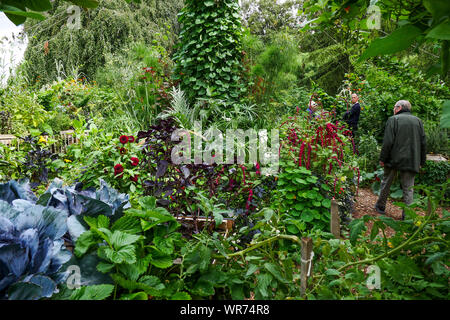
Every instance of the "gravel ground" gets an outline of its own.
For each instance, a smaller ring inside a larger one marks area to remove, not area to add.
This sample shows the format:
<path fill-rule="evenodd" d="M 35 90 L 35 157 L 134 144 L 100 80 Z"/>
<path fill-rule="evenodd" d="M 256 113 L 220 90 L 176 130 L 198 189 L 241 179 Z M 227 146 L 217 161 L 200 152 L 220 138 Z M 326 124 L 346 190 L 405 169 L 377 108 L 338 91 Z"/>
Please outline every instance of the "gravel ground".
<path fill-rule="evenodd" d="M 355 199 L 354 211 L 352 217 L 355 219 L 360 218 L 365 215 L 375 216 L 379 216 L 382 214 L 377 213 L 374 208 L 375 204 L 377 200 L 378 196 L 374 194 L 370 188 L 360 188 L 358 194 Z M 397 202 L 400 200 L 388 199 L 385 212 L 387 217 L 390 217 L 396 220 L 401 220 L 402 213 L 402 209 L 394 205 L 393 206 L 393 202 Z M 391 236 L 395 233 L 392 229 L 388 227 L 386 231 L 387 238 Z M 371 229 L 373 222 L 368 221 L 367 226 L 368 228 L 367 232 L 369 233 Z M 418 209 L 418 214 L 423 216 L 425 215 L 425 211 Z M 442 213 L 442 208 L 438 208 L 437 211 L 440 216 Z M 447 211 L 450 209 L 446 207 Z"/>

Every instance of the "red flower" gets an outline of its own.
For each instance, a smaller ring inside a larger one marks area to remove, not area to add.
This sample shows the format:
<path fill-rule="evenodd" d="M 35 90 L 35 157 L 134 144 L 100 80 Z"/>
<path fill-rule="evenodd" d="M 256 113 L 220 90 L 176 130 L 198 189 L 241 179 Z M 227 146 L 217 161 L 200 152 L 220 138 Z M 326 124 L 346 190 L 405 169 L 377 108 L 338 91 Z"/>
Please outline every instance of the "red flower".
<path fill-rule="evenodd" d="M 134 136 L 128 136 L 128 142 L 133 143 L 135 140 Z"/>
<path fill-rule="evenodd" d="M 347 7 L 343 9 L 347 12 L 345 13 L 348 13 L 350 9 L 350 6 Z"/>
<path fill-rule="evenodd" d="M 135 157 L 131 157 L 131 165 L 133 166 L 137 166 L 139 163 L 139 159 Z"/>
<path fill-rule="evenodd" d="M 119 137 L 119 141 L 123 144 L 126 144 L 127 143 L 129 139 L 128 136 L 124 135 L 122 135 Z"/>
<path fill-rule="evenodd" d="M 120 154 L 123 154 L 121 155 L 126 154 L 127 150 L 123 147 L 119 149 Z"/>
<path fill-rule="evenodd" d="M 114 174 L 116 175 L 122 173 L 124 169 L 122 165 L 120 164 L 116 164 L 114 167 Z"/>
<path fill-rule="evenodd" d="M 130 181 L 131 179 L 132 181 L 137 183 L 138 181 L 138 175 L 133 176 L 135 177 L 130 177 Z"/>

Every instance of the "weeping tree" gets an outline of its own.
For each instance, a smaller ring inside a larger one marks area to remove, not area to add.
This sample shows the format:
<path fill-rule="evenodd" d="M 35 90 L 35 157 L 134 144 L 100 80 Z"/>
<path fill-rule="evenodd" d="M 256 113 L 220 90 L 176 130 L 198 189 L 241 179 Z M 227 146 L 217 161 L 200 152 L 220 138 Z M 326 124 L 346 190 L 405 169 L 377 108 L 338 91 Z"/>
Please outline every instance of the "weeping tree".
<path fill-rule="evenodd" d="M 178 50 L 174 56 L 176 64 L 174 76 L 180 83 L 181 87 L 187 94 L 187 98 L 192 102 L 199 98 L 223 100 L 227 105 L 237 100 L 246 90 L 241 80 L 242 64 L 243 56 L 241 46 L 242 36 L 240 10 L 237 0 L 206 1 L 186 0 L 185 5 L 179 16 L 181 27 Z"/>
<path fill-rule="evenodd" d="M 60 0 L 54 0 L 52 9 L 48 11 L 48 17 L 43 21 L 27 20 L 24 29 L 29 41 L 25 54 L 25 72 L 31 82 L 38 80 L 42 83 L 47 83 L 71 74 L 81 75 L 93 81 L 99 69 L 104 68 L 106 56 L 117 53 L 126 45 L 133 42 L 141 42 L 147 45 L 161 46 L 170 53 L 177 40 L 178 27 L 177 16 L 182 7 L 183 0 L 143 0 L 135 2 L 124 0 L 107 0 L 99 1 L 98 7 L 87 10 L 72 6 L 68 2 Z"/>

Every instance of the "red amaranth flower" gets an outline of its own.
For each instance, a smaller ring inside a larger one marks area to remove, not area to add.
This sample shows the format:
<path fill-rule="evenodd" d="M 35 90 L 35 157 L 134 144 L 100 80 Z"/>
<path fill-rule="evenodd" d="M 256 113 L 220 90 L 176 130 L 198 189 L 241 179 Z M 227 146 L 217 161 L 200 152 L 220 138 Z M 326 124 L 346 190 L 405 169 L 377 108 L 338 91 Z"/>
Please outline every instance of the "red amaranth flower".
<path fill-rule="evenodd" d="M 311 151 L 312 149 L 310 144 L 308 142 L 307 148 L 308 146 L 307 154 L 307 158 L 306 169 L 309 169 L 310 167 Z"/>
<path fill-rule="evenodd" d="M 130 177 L 130 180 L 137 183 L 138 181 L 138 175 L 134 175 L 133 177 Z"/>
<path fill-rule="evenodd" d="M 302 158 L 304 151 L 305 146 L 305 142 L 303 140 L 301 147 L 300 146 L 299 161 L 299 165 L 301 168 L 302 164 Z"/>
<path fill-rule="evenodd" d="M 139 163 L 139 159 L 135 157 L 131 157 L 130 160 L 131 158 L 131 165 L 133 166 L 137 166 Z"/>
<path fill-rule="evenodd" d="M 122 155 L 127 153 L 127 152 L 126 148 L 122 147 L 119 149 L 120 154 L 122 154 Z"/>
<path fill-rule="evenodd" d="M 123 144 L 126 144 L 127 143 L 129 139 L 128 136 L 124 135 L 122 135 L 119 137 L 119 141 Z"/>
<path fill-rule="evenodd" d="M 247 214 L 250 207 L 250 204 L 252 200 L 253 195 L 253 191 L 251 188 L 249 194 L 246 204 L 246 212 Z"/>
<path fill-rule="evenodd" d="M 242 164 L 240 167 L 241 167 L 243 174 L 243 184 L 247 183 L 245 181 L 245 168 Z"/>
<path fill-rule="evenodd" d="M 259 175 L 261 174 L 260 170 L 260 166 L 258 162 L 256 164 L 256 174 Z"/>
<path fill-rule="evenodd" d="M 131 135 L 132 136 L 128 136 L 128 142 L 133 143 L 135 141 L 135 137 Z"/>

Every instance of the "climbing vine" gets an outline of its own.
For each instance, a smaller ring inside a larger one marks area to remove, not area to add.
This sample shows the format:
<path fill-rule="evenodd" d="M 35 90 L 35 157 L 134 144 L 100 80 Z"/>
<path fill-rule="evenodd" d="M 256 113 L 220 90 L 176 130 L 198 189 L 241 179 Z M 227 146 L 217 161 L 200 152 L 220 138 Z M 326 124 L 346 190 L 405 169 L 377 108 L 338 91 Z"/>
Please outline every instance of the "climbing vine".
<path fill-rule="evenodd" d="M 212 1 L 203 1 L 187 0 L 183 9 L 179 15 L 179 21 L 182 25 L 178 50 L 174 57 L 176 63 L 175 78 L 181 80 L 181 86 L 188 94 L 188 100 L 193 101 L 197 98 L 211 98 L 223 100 L 229 103 L 237 100 L 246 89 L 240 81 L 242 51 L 241 50 L 241 26 L 238 1 L 234 0 Z"/>

